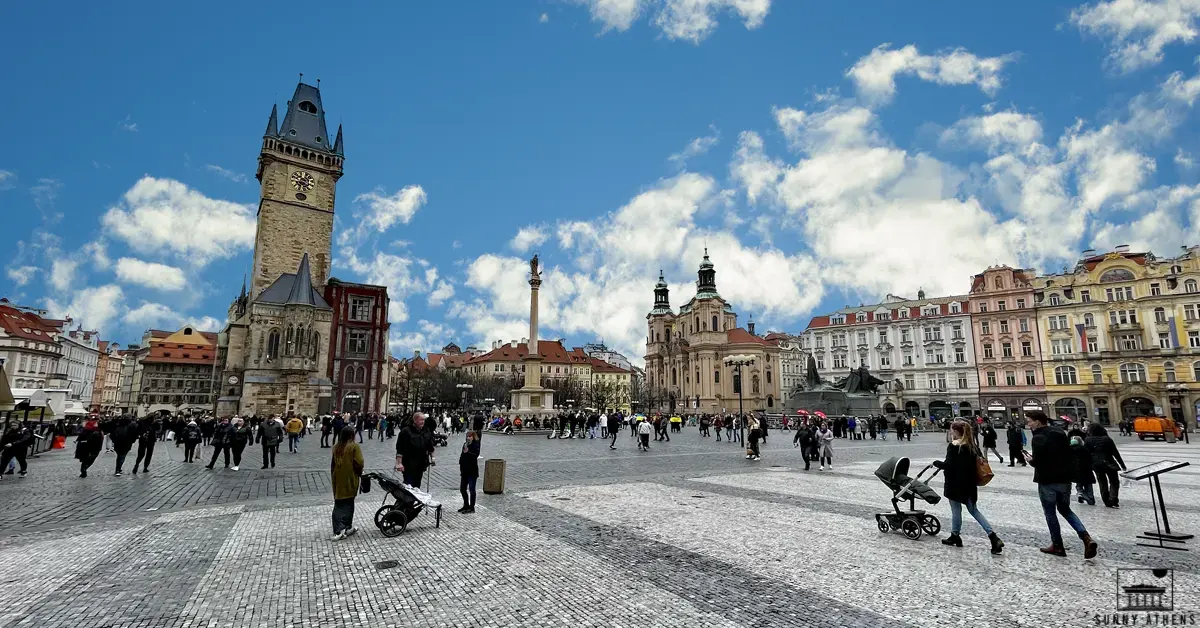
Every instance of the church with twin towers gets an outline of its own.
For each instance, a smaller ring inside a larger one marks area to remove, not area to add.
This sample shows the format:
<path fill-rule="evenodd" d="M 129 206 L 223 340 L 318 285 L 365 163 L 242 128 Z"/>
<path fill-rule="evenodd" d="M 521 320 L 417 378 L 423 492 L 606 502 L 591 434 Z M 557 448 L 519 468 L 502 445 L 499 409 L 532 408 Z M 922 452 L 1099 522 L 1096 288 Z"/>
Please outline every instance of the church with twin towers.
<path fill-rule="evenodd" d="M 337 185 L 343 174 L 344 156 L 342 128 L 330 139 L 319 87 L 300 82 L 280 119 L 277 106 L 272 106 L 258 155 L 256 174 L 260 187 L 253 261 L 249 278 L 229 307 L 227 326 L 219 333 L 216 372 L 218 396 L 215 410 L 218 416 L 318 415 L 334 411 L 386 411 L 387 315 L 388 300 L 385 287 L 350 283 L 331 278 L 331 252 Z"/>

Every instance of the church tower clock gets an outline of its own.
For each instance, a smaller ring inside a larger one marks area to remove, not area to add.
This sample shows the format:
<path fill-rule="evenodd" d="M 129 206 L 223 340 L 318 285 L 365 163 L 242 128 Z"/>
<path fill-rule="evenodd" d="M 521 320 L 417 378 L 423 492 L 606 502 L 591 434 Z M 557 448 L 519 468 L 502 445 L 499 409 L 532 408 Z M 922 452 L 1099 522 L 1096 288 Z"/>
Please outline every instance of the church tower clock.
<path fill-rule="evenodd" d="M 288 104 L 282 123 L 278 123 L 277 108 L 273 106 L 263 139 L 256 176 L 261 185 L 250 296 L 253 301 L 282 274 L 296 272 L 303 257 L 308 255 L 312 286 L 322 292 L 330 274 L 331 256 L 330 252 L 334 219 L 336 185 L 343 173 L 343 140 L 340 124 L 334 140 L 329 139 L 319 88 L 300 82 Z"/>

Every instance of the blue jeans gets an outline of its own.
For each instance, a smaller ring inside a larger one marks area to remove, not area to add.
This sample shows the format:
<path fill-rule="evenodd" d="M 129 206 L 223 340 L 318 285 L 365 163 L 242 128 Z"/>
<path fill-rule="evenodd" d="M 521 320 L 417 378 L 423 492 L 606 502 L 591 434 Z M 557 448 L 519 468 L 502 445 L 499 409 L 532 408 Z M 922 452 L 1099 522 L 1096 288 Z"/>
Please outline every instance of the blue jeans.
<path fill-rule="evenodd" d="M 299 434 L 288 434 L 289 444 L 289 452 L 298 451 L 299 445 Z"/>
<path fill-rule="evenodd" d="M 979 511 L 975 502 L 964 504 L 953 500 L 948 500 L 951 510 L 951 530 L 952 534 L 958 534 L 961 532 L 962 520 L 962 507 L 965 505 L 967 510 L 978 523 L 987 535 L 993 534 L 993 530 L 983 513 Z"/>
<path fill-rule="evenodd" d="M 1071 486 L 1068 482 L 1059 484 L 1039 484 L 1039 496 L 1054 547 L 1064 547 L 1058 516 L 1060 513 L 1078 535 L 1082 536 L 1088 534 L 1082 522 L 1073 512 L 1070 504 Z"/>

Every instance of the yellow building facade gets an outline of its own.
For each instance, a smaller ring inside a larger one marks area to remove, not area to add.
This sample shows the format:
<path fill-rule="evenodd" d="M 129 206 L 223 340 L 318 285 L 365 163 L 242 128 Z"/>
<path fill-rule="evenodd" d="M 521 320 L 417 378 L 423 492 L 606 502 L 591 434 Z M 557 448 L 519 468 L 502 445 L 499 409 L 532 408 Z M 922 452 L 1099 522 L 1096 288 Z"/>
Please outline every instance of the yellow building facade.
<path fill-rule="evenodd" d="M 1195 424 L 1200 396 L 1200 247 L 1187 248 L 1176 258 L 1158 258 L 1149 252 L 1136 253 L 1123 246 L 1104 254 L 1086 250 L 1072 272 L 1035 278 L 1034 297 L 1043 354 L 1043 366 L 1049 409 L 1054 415 L 1082 418 L 1109 425 L 1141 415 L 1158 414 Z"/>

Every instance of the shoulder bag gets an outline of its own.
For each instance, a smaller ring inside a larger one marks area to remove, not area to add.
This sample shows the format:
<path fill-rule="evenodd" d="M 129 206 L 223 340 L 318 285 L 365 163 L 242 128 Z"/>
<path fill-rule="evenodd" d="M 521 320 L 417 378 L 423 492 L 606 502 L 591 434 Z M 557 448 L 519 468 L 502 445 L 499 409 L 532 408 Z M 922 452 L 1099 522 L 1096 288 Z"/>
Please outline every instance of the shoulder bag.
<path fill-rule="evenodd" d="M 976 457 L 977 482 L 977 486 L 985 486 L 993 479 L 994 474 L 988 460 L 982 457 Z"/>

